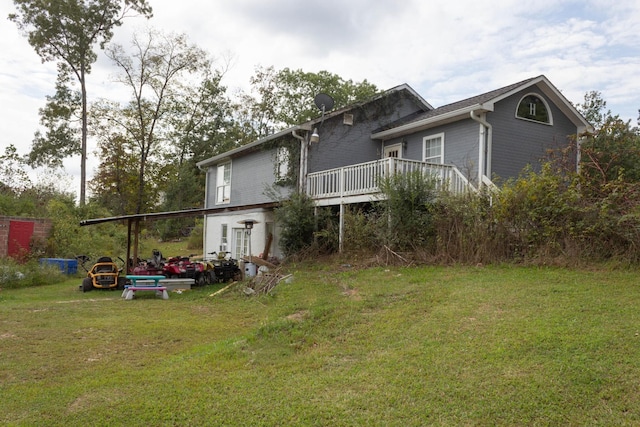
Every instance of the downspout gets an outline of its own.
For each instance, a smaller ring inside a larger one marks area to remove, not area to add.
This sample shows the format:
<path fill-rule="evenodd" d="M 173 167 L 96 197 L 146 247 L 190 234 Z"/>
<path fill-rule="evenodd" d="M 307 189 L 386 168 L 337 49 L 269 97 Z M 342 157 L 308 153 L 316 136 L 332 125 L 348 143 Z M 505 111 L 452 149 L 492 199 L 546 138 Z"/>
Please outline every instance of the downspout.
<path fill-rule="evenodd" d="M 292 136 L 301 141 L 301 143 L 299 173 L 298 189 L 300 193 L 306 192 L 306 165 L 308 145 L 307 142 L 306 137 L 297 134 L 297 129 L 292 130 Z"/>
<path fill-rule="evenodd" d="M 591 126 L 585 127 L 581 129 L 578 125 L 576 128 L 576 172 L 579 176 L 581 173 L 581 158 L 582 144 L 586 139 L 588 134 L 593 134 L 594 130 Z"/>
<path fill-rule="evenodd" d="M 483 184 L 483 176 L 485 175 L 489 176 L 491 173 L 492 133 L 492 125 L 485 120 L 481 115 L 476 114 L 476 112 L 472 110 L 470 114 L 471 119 L 481 124 L 479 140 L 479 154 L 478 177 L 478 188 L 481 188 Z"/>
<path fill-rule="evenodd" d="M 209 166 L 206 170 L 199 166 L 198 165 L 198 169 L 205 172 L 206 176 L 205 177 L 205 190 L 204 207 L 207 208 L 209 207 L 208 203 L 209 185 Z M 207 251 L 207 246 L 206 242 L 207 234 L 207 215 L 204 215 L 203 226 L 203 257 L 206 257 Z"/>

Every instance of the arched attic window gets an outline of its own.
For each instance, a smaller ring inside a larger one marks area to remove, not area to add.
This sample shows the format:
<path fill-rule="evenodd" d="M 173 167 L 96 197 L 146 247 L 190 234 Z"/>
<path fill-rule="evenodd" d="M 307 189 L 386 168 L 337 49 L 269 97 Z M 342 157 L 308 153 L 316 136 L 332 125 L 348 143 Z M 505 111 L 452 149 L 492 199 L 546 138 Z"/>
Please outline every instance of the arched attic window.
<path fill-rule="evenodd" d="M 524 96 L 519 102 L 516 113 L 516 117 L 522 119 L 552 125 L 552 120 L 551 113 L 547 103 L 543 98 L 536 94 L 531 93 Z"/>

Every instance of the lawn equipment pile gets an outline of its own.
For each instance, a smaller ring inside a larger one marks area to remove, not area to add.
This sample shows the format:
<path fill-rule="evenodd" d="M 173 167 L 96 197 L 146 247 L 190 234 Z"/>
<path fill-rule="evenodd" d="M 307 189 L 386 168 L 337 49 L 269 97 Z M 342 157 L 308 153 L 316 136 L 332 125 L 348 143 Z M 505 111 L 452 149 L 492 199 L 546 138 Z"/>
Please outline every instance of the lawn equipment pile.
<path fill-rule="evenodd" d="M 213 252 L 209 253 L 214 258 L 202 261 L 193 261 L 188 257 L 172 257 L 166 260 L 160 251 L 153 250 L 151 258 L 144 261 L 139 259 L 135 265 L 131 262 L 129 266 L 130 274 L 146 276 L 164 276 L 170 279 L 185 278 L 194 279 L 194 286 L 201 286 L 214 283 L 227 282 L 233 280 L 240 280 L 241 272 L 237 260 L 230 258 L 228 252 Z M 119 258 L 122 262 L 121 266 L 117 265 L 111 257 L 100 257 L 89 269 L 84 265 L 92 260 L 84 254 L 76 257 L 83 269 L 87 272 L 87 276 L 83 279 L 80 289 L 85 292 L 95 289 L 112 289 L 123 290 L 127 283 L 126 274 L 124 270 L 125 261 Z"/>
<path fill-rule="evenodd" d="M 225 282 L 232 280 L 237 280 L 241 277 L 241 272 L 237 261 L 228 257 L 228 253 L 219 253 L 213 252 L 209 255 L 214 255 L 213 259 L 201 261 L 191 261 L 192 254 L 188 257 L 178 256 L 165 259 L 160 251 L 153 249 L 152 258 L 145 261 L 139 260 L 132 270 L 132 274 L 139 275 L 162 275 L 168 278 L 189 278 L 194 279 L 194 286 L 201 286 L 212 283 Z"/>
<path fill-rule="evenodd" d="M 208 277 L 209 283 L 214 283 L 227 282 L 233 280 L 240 280 L 241 276 L 241 272 L 237 260 L 231 258 L 229 252 L 210 252 L 209 255 L 213 255 L 213 258 L 208 258 L 203 261 Z"/>

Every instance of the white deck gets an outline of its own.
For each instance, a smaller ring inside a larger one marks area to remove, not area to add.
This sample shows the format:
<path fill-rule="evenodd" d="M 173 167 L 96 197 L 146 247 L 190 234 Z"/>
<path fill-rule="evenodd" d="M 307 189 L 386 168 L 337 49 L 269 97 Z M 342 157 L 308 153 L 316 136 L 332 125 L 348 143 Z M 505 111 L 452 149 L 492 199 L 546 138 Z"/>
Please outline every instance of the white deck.
<path fill-rule="evenodd" d="M 383 179 L 394 174 L 404 174 L 416 171 L 420 171 L 426 176 L 435 178 L 437 189 L 448 190 L 454 193 L 461 193 L 469 191 L 476 191 L 476 189 L 454 165 L 433 164 L 410 160 L 394 158 L 387 158 L 379 160 L 308 174 L 306 186 L 307 194 L 315 200 L 317 205 L 322 206 L 364 202 L 378 200 L 382 197 L 378 184 Z"/>

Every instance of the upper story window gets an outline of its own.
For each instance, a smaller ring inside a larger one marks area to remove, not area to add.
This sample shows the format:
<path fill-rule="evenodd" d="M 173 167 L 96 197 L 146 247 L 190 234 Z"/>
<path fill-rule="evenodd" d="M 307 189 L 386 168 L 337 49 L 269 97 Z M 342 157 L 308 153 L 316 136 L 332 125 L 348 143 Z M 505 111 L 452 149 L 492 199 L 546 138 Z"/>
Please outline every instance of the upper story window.
<path fill-rule="evenodd" d="M 423 138 L 423 161 L 427 163 L 443 164 L 444 162 L 443 153 L 444 155 L 444 133 L 439 133 L 441 134 L 431 135 Z"/>
<path fill-rule="evenodd" d="M 521 99 L 516 112 L 516 117 L 519 118 L 546 124 L 552 124 L 550 111 L 545 100 L 539 96 L 534 94 L 528 94 Z"/>
<path fill-rule="evenodd" d="M 286 180 L 289 176 L 290 168 L 289 154 L 289 150 L 284 147 L 279 147 L 276 154 L 276 182 L 282 182 Z"/>
<path fill-rule="evenodd" d="M 224 204 L 230 202 L 231 174 L 231 163 L 227 162 L 217 166 L 216 185 L 216 204 Z"/>

